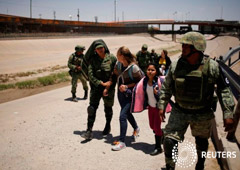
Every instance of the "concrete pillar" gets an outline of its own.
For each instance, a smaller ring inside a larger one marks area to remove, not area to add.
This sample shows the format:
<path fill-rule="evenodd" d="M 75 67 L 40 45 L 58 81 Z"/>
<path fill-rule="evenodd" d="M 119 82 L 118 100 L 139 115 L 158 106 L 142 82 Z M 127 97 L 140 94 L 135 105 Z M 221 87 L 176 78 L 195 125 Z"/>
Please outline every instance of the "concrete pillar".
<path fill-rule="evenodd" d="M 174 32 L 174 24 L 172 24 L 172 41 L 176 42 L 176 34 Z"/>

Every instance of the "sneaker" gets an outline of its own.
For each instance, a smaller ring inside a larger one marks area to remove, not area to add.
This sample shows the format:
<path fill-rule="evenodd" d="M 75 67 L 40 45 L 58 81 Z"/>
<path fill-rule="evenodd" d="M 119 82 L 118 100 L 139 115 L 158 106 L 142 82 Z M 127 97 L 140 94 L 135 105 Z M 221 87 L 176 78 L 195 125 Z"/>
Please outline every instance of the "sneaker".
<path fill-rule="evenodd" d="M 87 131 L 85 132 L 80 136 L 86 139 L 92 139 L 93 137 L 93 135 L 91 131 Z"/>
<path fill-rule="evenodd" d="M 114 141 L 116 142 L 113 142 L 112 150 L 117 151 L 119 151 L 125 148 L 126 148 L 126 146 L 124 142 L 118 141 Z"/>
<path fill-rule="evenodd" d="M 133 131 L 133 133 L 132 137 L 134 140 L 135 142 L 136 140 L 139 136 L 140 128 L 139 127 Z"/>

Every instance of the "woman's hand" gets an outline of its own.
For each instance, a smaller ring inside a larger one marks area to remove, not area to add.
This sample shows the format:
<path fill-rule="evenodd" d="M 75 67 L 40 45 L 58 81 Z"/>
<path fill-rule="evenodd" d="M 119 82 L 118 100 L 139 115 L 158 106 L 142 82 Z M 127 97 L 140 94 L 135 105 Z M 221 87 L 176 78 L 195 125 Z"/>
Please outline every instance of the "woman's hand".
<path fill-rule="evenodd" d="M 120 92 L 125 92 L 127 89 L 128 88 L 127 85 L 123 85 L 123 83 L 119 88 Z"/>
<path fill-rule="evenodd" d="M 106 96 L 104 97 L 108 96 L 108 89 L 105 88 L 103 92 L 103 96 Z"/>

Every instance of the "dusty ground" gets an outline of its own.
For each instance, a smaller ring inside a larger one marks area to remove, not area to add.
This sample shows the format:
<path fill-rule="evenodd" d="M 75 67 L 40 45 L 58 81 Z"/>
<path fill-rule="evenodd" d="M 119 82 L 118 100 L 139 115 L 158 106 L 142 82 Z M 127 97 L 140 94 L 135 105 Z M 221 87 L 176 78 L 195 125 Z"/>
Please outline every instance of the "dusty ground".
<path fill-rule="evenodd" d="M 111 151 L 111 143 L 118 138 L 119 132 L 119 123 L 118 119 L 120 108 L 116 97 L 115 99 L 114 112 L 111 134 L 106 137 L 101 136 L 101 130 L 103 129 L 105 121 L 103 103 L 100 103 L 94 128 L 94 139 L 88 142 L 84 140 L 79 136 L 86 128 L 87 112 L 88 100 L 81 100 L 77 103 L 70 102 L 70 86 L 60 88 L 36 95 L 0 104 L 0 122 L 1 126 L 0 131 L 0 169 L 15 169 L 19 170 L 24 169 L 74 169 L 87 170 L 104 169 L 159 170 L 164 167 L 164 153 L 154 157 L 149 155 L 154 146 L 154 137 L 148 125 L 147 111 L 135 115 L 136 119 L 141 129 L 140 137 L 137 142 L 132 142 L 131 137 L 132 129 L 129 124 L 126 141 L 127 148 L 119 152 L 115 152 Z M 87 48 L 92 41 L 98 38 L 103 38 L 109 45 L 111 51 L 115 54 L 117 49 L 122 45 L 128 46 L 134 53 L 138 51 L 143 43 L 147 43 L 150 49 L 155 47 L 158 51 L 163 48 L 169 48 L 173 46 L 179 49 L 179 44 L 171 42 L 171 36 L 159 36 L 157 40 L 145 35 L 133 35 L 132 36 L 98 37 L 92 38 L 33 40 L 8 40 L 0 41 L 0 74 L 6 74 L 29 71 L 57 65 L 65 65 L 68 57 L 76 44 L 84 44 Z M 206 53 L 216 56 L 223 55 L 227 52 L 230 46 L 235 46 L 239 45 L 239 41 L 235 38 L 231 37 L 220 37 L 208 42 L 208 46 Z M 207 159 L 206 165 L 206 169 L 220 169 L 215 159 Z M 1 94 L 0 97 L 14 95 L 15 92 L 8 90 Z M 188 131 L 186 135 L 186 139 L 194 144 L 194 140 Z M 78 96 L 82 96 L 81 84 L 79 84 L 78 92 Z M 209 150 L 214 150 L 211 142 L 209 139 L 210 145 Z M 176 59 L 178 55 L 174 55 L 171 59 Z M 28 93 L 29 90 L 19 92 Z M 188 169 L 179 167 L 176 169 Z M 162 126 L 164 129 L 165 123 Z"/>
<path fill-rule="evenodd" d="M 145 43 L 149 45 L 149 49 L 154 48 L 158 54 L 164 48 L 169 50 L 172 60 L 176 59 L 180 54 L 181 46 L 179 43 L 171 42 L 171 35 L 156 35 L 155 39 L 145 34 L 139 34 L 135 35 L 123 36 L 91 37 L 87 37 L 59 39 L 44 39 L 22 40 L 4 40 L 0 41 L 0 83 L 13 83 L 25 80 L 34 79 L 38 77 L 45 76 L 50 74 L 68 70 L 66 63 L 67 63 L 68 57 L 73 51 L 75 44 L 82 44 L 86 46 L 87 49 L 93 40 L 101 38 L 105 40 L 109 46 L 111 53 L 116 54 L 117 48 L 123 45 L 128 46 L 133 53 L 135 53 L 140 49 L 142 44 Z M 220 55 L 224 56 L 227 52 L 229 48 L 237 46 L 239 42 L 237 38 L 223 36 L 212 40 L 208 40 L 208 46 L 205 53 L 213 57 L 219 57 Z M 26 90 L 12 89 L 0 91 L 0 103 L 1 103 L 28 96 L 68 85 L 70 83 L 62 83 L 60 84 Z M 240 63 L 233 68 L 240 73 Z M 207 40 L 213 37 L 211 36 L 206 36 Z M 177 36 L 178 40 L 181 36 Z"/>

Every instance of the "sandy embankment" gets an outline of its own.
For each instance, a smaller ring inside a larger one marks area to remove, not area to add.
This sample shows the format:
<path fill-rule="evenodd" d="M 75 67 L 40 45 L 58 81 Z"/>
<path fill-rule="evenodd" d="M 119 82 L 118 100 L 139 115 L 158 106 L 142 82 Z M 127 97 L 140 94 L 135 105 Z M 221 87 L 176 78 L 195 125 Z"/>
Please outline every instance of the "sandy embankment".
<path fill-rule="evenodd" d="M 53 73 L 68 70 L 67 65 L 68 56 L 73 52 L 76 44 L 80 44 L 85 45 L 87 49 L 93 41 L 101 38 L 106 42 L 112 54 L 116 54 L 117 49 L 121 46 L 127 46 L 135 54 L 141 47 L 144 43 L 148 44 L 150 50 L 154 48 L 159 54 L 163 48 L 167 49 L 173 53 L 180 52 L 181 48 L 181 44 L 171 41 L 171 35 L 158 35 L 154 38 L 153 38 L 146 34 L 139 34 L 137 35 L 106 36 L 96 36 L 59 39 L 40 39 L 18 40 L 4 40 L 0 41 L 0 73 L 1 77 L 5 77 L 7 75 L 10 77 L 6 83 L 12 83 L 29 79 L 33 79 Z M 215 39 L 206 41 L 208 45 L 205 53 L 213 57 L 218 57 L 227 53 L 229 47 L 236 47 L 239 43 L 238 39 L 233 37 L 219 37 Z M 68 82 L 56 85 L 26 90 L 8 89 L 9 90 L 0 91 L 1 96 L 0 99 L 0 103 L 46 91 L 68 85 Z M 38 74 L 31 74 L 28 76 L 22 77 L 14 76 L 17 74 L 22 72 L 34 72 Z M 169 57 L 173 60 L 177 59 L 179 53 Z M 14 79 L 9 75 L 13 75 Z M 55 67 L 59 69 L 52 69 Z M 179 39 L 181 36 L 177 36 Z"/>

